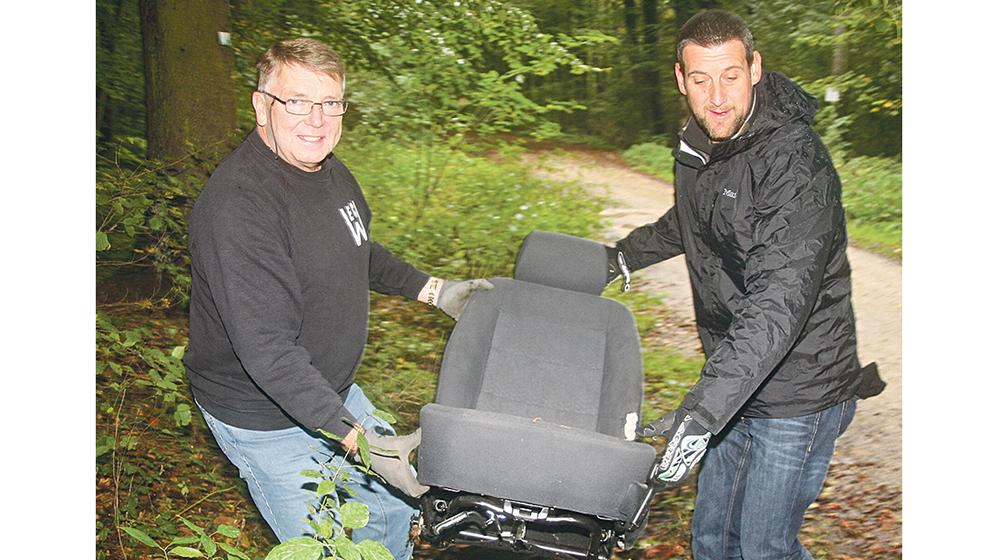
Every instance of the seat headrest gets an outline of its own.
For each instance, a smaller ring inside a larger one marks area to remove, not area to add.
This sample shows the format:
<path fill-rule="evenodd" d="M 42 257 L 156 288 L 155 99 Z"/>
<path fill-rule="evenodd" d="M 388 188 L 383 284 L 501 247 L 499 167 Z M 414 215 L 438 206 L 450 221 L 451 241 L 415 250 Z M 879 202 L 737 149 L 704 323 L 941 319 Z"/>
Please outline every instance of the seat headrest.
<path fill-rule="evenodd" d="M 517 257 L 514 275 L 514 279 L 575 291 L 600 295 L 605 287 L 607 276 L 607 256 L 604 246 L 598 242 L 563 234 L 536 230 L 529 234 L 523 242 Z"/>

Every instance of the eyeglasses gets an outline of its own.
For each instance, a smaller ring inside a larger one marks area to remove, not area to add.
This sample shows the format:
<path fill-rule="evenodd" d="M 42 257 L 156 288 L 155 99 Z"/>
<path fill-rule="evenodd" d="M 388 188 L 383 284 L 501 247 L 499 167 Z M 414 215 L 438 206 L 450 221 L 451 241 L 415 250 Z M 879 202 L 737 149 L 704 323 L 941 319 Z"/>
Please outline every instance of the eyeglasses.
<path fill-rule="evenodd" d="M 321 102 L 316 102 L 306 99 L 297 99 L 293 98 L 284 100 L 266 91 L 258 90 L 259 92 L 269 96 L 284 105 L 287 112 L 292 115 L 305 116 L 310 114 L 314 106 L 319 106 L 324 116 L 330 117 L 341 116 L 347 111 L 348 106 L 348 102 L 344 100 L 329 100 Z"/>

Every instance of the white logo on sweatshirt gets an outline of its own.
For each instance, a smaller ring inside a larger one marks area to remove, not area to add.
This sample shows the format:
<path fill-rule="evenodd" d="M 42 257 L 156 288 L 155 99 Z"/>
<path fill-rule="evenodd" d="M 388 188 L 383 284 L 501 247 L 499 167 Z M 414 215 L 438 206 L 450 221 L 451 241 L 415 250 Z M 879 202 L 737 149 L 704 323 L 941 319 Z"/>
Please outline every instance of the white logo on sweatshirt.
<path fill-rule="evenodd" d="M 340 213 L 350 232 L 356 245 L 361 246 L 363 241 L 369 239 L 367 232 L 355 202 L 350 200 L 350 203 L 339 209 Z"/>

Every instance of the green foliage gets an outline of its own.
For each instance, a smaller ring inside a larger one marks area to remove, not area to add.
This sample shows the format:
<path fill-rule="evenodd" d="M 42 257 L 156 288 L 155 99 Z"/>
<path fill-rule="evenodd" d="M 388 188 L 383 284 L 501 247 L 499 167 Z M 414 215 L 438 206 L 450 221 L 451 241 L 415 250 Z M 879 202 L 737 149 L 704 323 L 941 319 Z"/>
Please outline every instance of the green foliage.
<path fill-rule="evenodd" d="M 147 325 L 130 329 L 119 328 L 106 314 L 98 313 L 96 318 L 97 352 L 96 372 L 98 379 L 105 376 L 112 380 L 109 386 L 113 391 L 122 392 L 126 385 L 149 388 L 162 406 L 161 410 L 171 415 L 177 427 L 189 425 L 191 420 L 191 400 L 185 385 L 185 373 L 181 358 L 186 345 L 175 346 L 168 355 L 149 341 L 154 335 Z M 98 438 L 98 457 L 109 450 Z"/>
<path fill-rule="evenodd" d="M 848 160 L 837 168 L 843 187 L 843 200 L 848 222 L 848 230 L 852 241 L 858 245 L 892 257 L 902 258 L 902 162 L 891 158 L 869 157 L 859 157 Z"/>
<path fill-rule="evenodd" d="M 673 185 L 674 158 L 670 147 L 656 143 L 644 143 L 631 146 L 622 154 L 625 161 L 638 170 L 655 176 Z"/>
<path fill-rule="evenodd" d="M 98 156 L 96 175 L 96 260 L 98 279 L 106 280 L 117 274 L 145 269 L 152 272 L 157 280 L 153 290 L 142 298 L 132 298 L 131 303 L 147 308 L 169 307 L 188 300 L 190 282 L 188 270 L 189 260 L 186 248 L 187 215 L 213 164 L 201 160 L 194 154 L 182 161 L 169 164 L 151 163 L 144 159 L 145 141 L 140 138 L 121 138 L 114 144 L 105 145 L 106 155 Z"/>
<path fill-rule="evenodd" d="M 598 32 L 556 37 L 541 30 L 529 12 L 496 0 L 467 0 L 462 2 L 427 0 L 405 3 L 374 0 L 347 3 L 281 1 L 240 4 L 233 10 L 235 28 L 241 40 L 235 42 L 242 84 L 253 84 L 256 79 L 251 62 L 277 39 L 293 36 L 311 36 L 325 41 L 341 54 L 349 66 L 348 91 L 351 121 L 378 135 L 406 141 L 430 142 L 441 137 L 456 146 L 467 133 L 488 142 L 494 133 L 514 130 L 539 137 L 555 135 L 558 129 L 546 117 L 549 113 L 572 111 L 582 106 L 567 99 L 538 102 L 526 95 L 523 84 L 529 76 L 542 76 L 557 71 L 579 74 L 600 70 L 584 63 L 574 52 L 611 39 Z"/>
<path fill-rule="evenodd" d="M 237 547 L 219 538 L 235 539 L 239 537 L 240 532 L 237 528 L 222 524 L 218 524 L 213 532 L 209 533 L 198 525 L 180 516 L 181 522 L 194 534 L 186 536 L 179 536 L 171 538 L 164 544 L 160 544 L 144 531 L 135 527 L 122 526 L 119 528 L 137 542 L 149 548 L 156 550 L 159 557 L 166 559 L 173 558 L 204 558 L 210 560 L 235 559 L 250 560 L 249 556 Z"/>

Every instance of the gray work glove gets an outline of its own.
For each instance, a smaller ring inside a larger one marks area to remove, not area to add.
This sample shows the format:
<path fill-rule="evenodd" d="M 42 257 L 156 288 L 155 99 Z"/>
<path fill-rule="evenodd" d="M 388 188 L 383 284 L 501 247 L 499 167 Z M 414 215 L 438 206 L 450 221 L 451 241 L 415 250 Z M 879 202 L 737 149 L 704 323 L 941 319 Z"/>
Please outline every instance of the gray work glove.
<path fill-rule="evenodd" d="M 458 320 L 470 297 L 475 290 L 482 289 L 490 290 L 495 286 L 485 279 L 474 279 L 465 281 L 445 281 L 439 294 L 437 307 L 455 320 Z"/>
<path fill-rule="evenodd" d="M 395 436 L 381 435 L 372 430 L 365 432 L 365 436 L 370 445 L 370 468 L 379 475 L 389 484 L 411 497 L 416 498 L 428 491 L 429 487 L 420 484 L 416 479 L 408 459 L 410 453 L 421 443 L 420 428 L 411 434 L 404 436 Z"/>
<path fill-rule="evenodd" d="M 606 285 L 611 283 L 620 276 L 624 277 L 621 287 L 621 291 L 625 292 L 629 291 L 631 284 L 631 276 L 630 271 L 626 263 L 625 257 L 621 250 L 616 247 L 605 246 L 607 257 L 607 278 Z"/>

